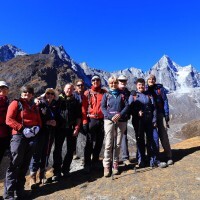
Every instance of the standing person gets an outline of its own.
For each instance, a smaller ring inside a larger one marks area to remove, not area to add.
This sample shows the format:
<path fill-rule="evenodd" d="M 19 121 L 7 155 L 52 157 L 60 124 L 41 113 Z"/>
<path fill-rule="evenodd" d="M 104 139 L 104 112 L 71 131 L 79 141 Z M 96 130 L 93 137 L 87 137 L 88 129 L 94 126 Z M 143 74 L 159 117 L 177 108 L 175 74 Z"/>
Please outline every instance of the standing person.
<path fill-rule="evenodd" d="M 82 106 L 82 101 L 85 89 L 84 88 L 84 81 L 82 79 L 79 79 L 75 80 L 75 86 L 74 97 L 79 101 L 81 108 Z M 78 139 L 81 143 L 81 147 L 83 144 L 83 147 L 85 147 L 85 143 L 86 139 L 84 134 L 83 132 L 82 125 L 81 123 L 80 132 L 78 135 L 76 142 L 76 147 L 77 145 L 77 141 Z M 79 159 L 79 156 L 77 154 L 76 149 L 74 153 L 73 159 Z"/>
<path fill-rule="evenodd" d="M 126 129 L 123 134 L 122 139 L 121 145 L 122 159 L 124 164 L 128 166 L 129 165 L 131 164 L 129 160 L 129 152 L 128 145 L 127 130 L 127 126 L 126 124 Z M 130 91 L 126 88 L 128 79 L 125 75 L 120 75 L 118 78 L 118 87 L 120 91 L 120 93 L 121 93 L 128 99 L 130 95 Z M 129 114 L 127 114 L 126 118 L 128 121 L 129 115 Z"/>
<path fill-rule="evenodd" d="M 132 91 L 130 97 L 129 96 L 130 111 L 132 115 L 132 122 L 135 132 L 136 136 L 135 136 L 137 144 L 137 158 L 139 167 L 145 167 L 145 137 L 146 135 L 147 142 L 149 145 L 150 163 L 149 163 L 151 167 L 156 166 L 163 168 L 166 167 L 166 163 L 160 162 L 158 159 L 158 149 L 153 137 L 153 130 L 156 126 L 156 109 L 155 105 L 153 101 L 153 97 L 149 96 L 149 95 L 145 90 L 145 80 L 139 77 L 136 81 L 136 85 L 137 91 Z"/>
<path fill-rule="evenodd" d="M 156 103 L 157 111 L 157 122 L 158 134 L 165 153 L 166 155 L 167 164 L 170 165 L 172 165 L 173 164 L 171 147 L 170 146 L 169 140 L 166 127 L 164 125 L 164 119 L 167 125 L 169 121 L 169 110 L 168 99 L 166 95 L 166 91 L 162 84 L 156 84 L 156 78 L 153 74 L 149 75 L 149 76 L 147 80 L 147 90 L 153 97 Z"/>
<path fill-rule="evenodd" d="M 90 89 L 89 89 L 84 92 L 84 96 L 82 104 L 82 108 L 83 128 L 86 135 L 86 145 L 84 151 L 84 158 L 85 162 L 84 167 L 84 171 L 89 174 L 91 170 L 91 166 L 98 167 L 100 166 L 99 160 L 99 156 L 103 144 L 104 136 L 103 114 L 101 108 L 101 104 L 102 98 L 104 93 L 106 93 L 106 90 L 102 89 L 101 86 L 101 81 L 99 76 L 98 75 L 94 75 L 91 80 L 92 85 Z M 93 142 L 95 142 L 95 144 L 93 147 Z M 91 158 L 92 155 L 92 160 Z"/>
<path fill-rule="evenodd" d="M 20 199 L 25 199 L 24 194 L 25 176 L 27 172 L 30 162 L 32 156 L 37 142 L 37 134 L 39 131 L 42 124 L 38 108 L 35 104 L 33 100 L 34 91 L 33 87 L 26 85 L 28 86 L 24 86 L 20 89 L 21 93 L 21 97 L 17 100 L 12 101 L 8 108 L 6 119 L 6 124 L 12 128 L 12 138 L 10 144 L 11 157 L 11 161 L 6 173 L 4 189 L 4 199 L 14 199 L 14 193 L 16 190 L 17 197 Z"/>
<path fill-rule="evenodd" d="M 10 141 L 10 137 L 9 128 L 6 124 L 6 115 L 9 103 L 7 96 L 8 94 L 9 88 L 6 82 L 4 81 L 0 81 L 0 164 L 1 162 L 5 152 L 9 147 Z"/>
<path fill-rule="evenodd" d="M 128 111 L 129 106 L 128 103 L 128 98 L 127 98 L 122 94 L 118 88 L 118 81 L 116 77 L 112 76 L 108 79 L 109 87 L 109 92 L 103 95 L 103 98 L 101 104 L 102 111 L 104 115 L 104 119 L 105 141 L 105 146 L 103 163 L 104 169 L 104 176 L 109 178 L 110 174 L 110 167 L 111 161 L 114 158 L 112 168 L 114 176 L 115 175 L 119 173 L 118 166 L 119 157 L 121 141 L 123 134 L 127 127 L 127 118 L 126 118 Z M 114 152 L 114 156 L 112 159 L 113 152 L 112 154 L 112 152 L 112 148 Z M 113 142 L 115 139 L 115 146 L 113 146 Z"/>
<path fill-rule="evenodd" d="M 39 100 L 38 105 L 42 122 L 42 127 L 38 135 L 38 142 L 36 150 L 33 155 L 30 165 L 30 185 L 33 189 L 36 185 L 36 174 L 38 170 L 39 168 L 40 170 L 39 176 L 40 182 L 40 183 L 44 183 L 45 179 L 45 168 L 46 168 L 48 164 L 48 160 L 51 150 L 52 145 L 54 141 L 55 131 L 57 123 L 59 119 L 58 108 L 56 98 L 57 95 L 55 90 L 52 88 L 47 88 L 45 92 L 44 96 L 40 97 Z"/>
<path fill-rule="evenodd" d="M 55 146 L 53 154 L 53 158 L 54 162 L 53 164 L 54 172 L 53 170 L 54 175 L 52 178 L 53 181 L 56 181 L 60 179 L 62 173 L 65 177 L 69 176 L 70 167 L 73 157 L 73 152 L 75 151 L 76 145 L 76 138 L 79 132 L 81 123 L 81 109 L 79 101 L 73 96 L 74 88 L 73 84 L 69 83 L 65 85 L 64 90 L 64 96 L 60 98 L 60 103 L 59 107 L 60 113 L 62 120 L 62 122 L 57 131 L 59 131 L 55 135 Z M 66 144 L 67 142 L 67 152 L 62 161 L 62 149 L 65 138 L 67 139 Z"/>

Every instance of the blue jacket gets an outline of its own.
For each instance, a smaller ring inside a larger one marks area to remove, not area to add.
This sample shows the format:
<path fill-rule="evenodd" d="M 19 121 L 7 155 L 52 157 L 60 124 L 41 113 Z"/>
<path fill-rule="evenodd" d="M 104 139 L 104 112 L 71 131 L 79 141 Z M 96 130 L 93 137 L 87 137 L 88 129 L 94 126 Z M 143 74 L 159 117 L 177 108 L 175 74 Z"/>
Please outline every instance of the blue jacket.
<path fill-rule="evenodd" d="M 166 90 L 163 86 L 162 84 L 155 84 L 155 85 L 151 87 L 147 86 L 146 87 L 146 91 L 152 96 L 153 96 L 156 106 L 157 112 L 159 113 L 163 113 L 165 117 L 166 116 L 169 116 L 169 108 L 168 99 L 166 94 Z"/>
<path fill-rule="evenodd" d="M 118 113 L 120 113 L 121 117 L 119 120 L 120 121 L 127 121 L 127 116 L 129 108 L 128 100 L 129 99 L 124 96 L 126 95 L 124 95 L 119 92 L 119 93 L 116 97 L 110 93 L 105 93 L 103 96 L 101 104 L 101 108 L 104 115 L 104 119 L 108 119 L 111 120 L 114 115 Z"/>
<path fill-rule="evenodd" d="M 152 123 L 156 123 L 156 109 L 153 98 L 146 92 L 142 93 L 138 92 L 136 92 L 136 96 L 135 99 L 133 95 L 130 95 L 129 99 L 130 111 L 130 112 L 132 116 L 133 120 L 138 120 L 139 118 L 139 111 L 142 111 L 143 113 L 142 119 L 143 119 L 150 122 L 151 121 Z"/>

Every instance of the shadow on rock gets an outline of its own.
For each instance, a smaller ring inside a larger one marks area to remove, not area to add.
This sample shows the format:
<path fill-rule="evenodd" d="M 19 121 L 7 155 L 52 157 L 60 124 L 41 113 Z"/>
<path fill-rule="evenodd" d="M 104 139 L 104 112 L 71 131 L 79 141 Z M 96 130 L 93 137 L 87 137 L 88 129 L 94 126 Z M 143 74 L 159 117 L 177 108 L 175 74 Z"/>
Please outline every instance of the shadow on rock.
<path fill-rule="evenodd" d="M 93 171 L 89 174 L 86 174 L 82 171 L 84 170 L 77 170 L 79 171 L 72 172 L 69 177 L 63 177 L 57 182 L 52 182 L 52 183 L 41 186 L 38 188 L 34 190 L 32 190 L 31 198 L 29 199 L 35 199 L 35 198 L 48 195 L 58 191 L 69 189 L 78 186 L 79 184 L 81 189 L 82 188 L 87 187 L 87 183 L 88 184 L 91 182 L 95 181 L 103 176 L 103 170 L 99 170 Z"/>

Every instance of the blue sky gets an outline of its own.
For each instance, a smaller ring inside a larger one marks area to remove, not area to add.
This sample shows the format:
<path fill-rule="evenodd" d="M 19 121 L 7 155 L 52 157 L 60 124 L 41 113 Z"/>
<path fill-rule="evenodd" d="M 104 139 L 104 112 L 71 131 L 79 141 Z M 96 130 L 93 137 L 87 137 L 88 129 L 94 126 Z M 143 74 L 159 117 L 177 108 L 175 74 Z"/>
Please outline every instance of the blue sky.
<path fill-rule="evenodd" d="M 165 54 L 178 64 L 182 66 L 191 64 L 200 72 L 200 27 L 199 23 L 200 15 L 200 0 L 194 0 L 186 1 L 178 0 L 86 0 L 50 0 L 46 1 L 38 0 L 30 1 L 24 0 L 2 1 L 0 14 L 1 18 L 0 41 L 0 46 L 7 44 L 13 44 L 28 53 L 36 53 L 41 51 L 47 43 L 55 46 L 63 45 L 67 53 L 77 62 L 87 62 L 90 67 L 111 71 L 134 67 L 139 68 L 145 71 L 151 67 Z"/>

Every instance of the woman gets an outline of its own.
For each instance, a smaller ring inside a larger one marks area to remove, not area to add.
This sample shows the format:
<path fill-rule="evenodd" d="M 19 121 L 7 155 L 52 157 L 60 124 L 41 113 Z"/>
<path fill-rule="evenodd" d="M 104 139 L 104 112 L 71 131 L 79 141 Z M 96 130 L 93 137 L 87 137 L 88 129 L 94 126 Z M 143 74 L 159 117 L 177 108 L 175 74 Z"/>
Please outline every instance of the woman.
<path fill-rule="evenodd" d="M 15 100 L 9 105 L 6 117 L 6 124 L 12 128 L 12 136 L 10 144 L 11 156 L 11 161 L 6 173 L 5 184 L 4 189 L 5 187 L 4 194 L 4 199 L 14 199 L 14 195 L 15 191 L 19 199 L 24 199 L 24 192 L 25 176 L 27 172 L 33 152 L 34 152 L 37 141 L 37 134 L 42 124 L 40 116 L 39 111 L 33 100 L 34 92 L 33 87 L 27 85 L 21 88 L 21 98 Z"/>
<path fill-rule="evenodd" d="M 57 95 L 55 90 L 52 88 L 47 88 L 44 95 L 38 99 L 38 104 L 42 121 L 42 125 L 43 125 L 38 136 L 38 142 L 36 150 L 34 154 L 33 155 L 30 166 L 30 185 L 33 189 L 36 185 L 36 174 L 39 168 L 40 170 L 40 175 L 39 173 L 40 183 L 44 183 L 45 179 L 45 168 L 46 168 L 48 164 L 48 160 L 51 150 L 52 145 L 54 141 L 55 127 L 56 129 L 57 122 L 59 118 L 57 103 L 56 99 L 55 101 L 55 96 L 57 100 Z"/>
<path fill-rule="evenodd" d="M 7 149 L 8 149 L 10 141 L 9 127 L 7 126 L 5 120 L 6 122 L 6 116 L 7 110 L 9 103 L 9 102 L 7 97 L 9 89 L 8 86 L 5 81 L 0 81 L 0 163 L 1 163 L 3 156 L 6 150 Z"/>
<path fill-rule="evenodd" d="M 112 172 L 114 175 L 119 173 L 118 168 L 118 163 L 120 150 L 121 140 L 124 132 L 126 128 L 126 117 L 128 110 L 128 99 L 122 94 L 118 88 L 118 81 L 116 77 L 112 76 L 108 79 L 109 87 L 109 92 L 105 94 L 104 94 L 101 105 L 101 108 L 104 115 L 104 120 L 105 142 L 105 147 L 103 163 L 104 169 L 104 176 L 106 177 L 110 176 L 110 168 L 111 160 L 113 161 Z M 112 148 L 113 150 L 113 159 L 112 156 Z M 115 146 L 113 148 L 113 144 L 114 142 Z"/>

